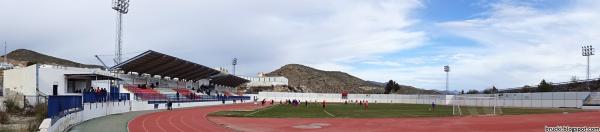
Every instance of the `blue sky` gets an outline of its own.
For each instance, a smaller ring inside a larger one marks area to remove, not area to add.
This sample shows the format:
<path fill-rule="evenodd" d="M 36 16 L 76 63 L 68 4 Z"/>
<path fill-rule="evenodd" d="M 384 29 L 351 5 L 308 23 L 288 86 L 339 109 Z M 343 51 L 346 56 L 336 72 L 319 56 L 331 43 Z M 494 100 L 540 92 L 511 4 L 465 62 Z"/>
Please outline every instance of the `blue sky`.
<path fill-rule="evenodd" d="M 256 1 L 132 1 L 129 13 L 125 15 L 124 30 L 125 56 L 130 57 L 149 49 L 173 55 L 209 66 L 230 68 L 231 58 L 239 57 L 238 74 L 253 76 L 260 72 L 268 72 L 290 63 L 298 63 L 326 70 L 343 71 L 367 80 L 384 82 L 391 79 L 403 84 L 430 89 L 444 89 L 445 75 L 441 68 L 445 65 L 451 65 L 450 90 L 484 89 L 495 85 L 500 88 L 507 88 L 537 84 L 542 78 L 552 82 L 568 81 L 573 75 L 583 80 L 585 73 L 585 59 L 579 54 L 581 45 L 594 45 L 600 41 L 600 2 L 592 0 L 416 0 L 375 0 L 371 1 L 337 0 L 280 1 L 276 0 Z M 104 55 L 105 61 L 111 59 L 114 48 L 115 13 L 110 8 L 110 1 L 71 1 L 65 0 L 29 2 L 23 1 L 0 0 L 0 39 L 9 42 L 9 49 L 24 48 L 85 63 L 98 64 L 93 55 Z M 596 57 L 591 57 L 592 77 L 599 77 L 600 65 L 595 65 Z M 18 15 L 14 10 L 21 11 Z"/>

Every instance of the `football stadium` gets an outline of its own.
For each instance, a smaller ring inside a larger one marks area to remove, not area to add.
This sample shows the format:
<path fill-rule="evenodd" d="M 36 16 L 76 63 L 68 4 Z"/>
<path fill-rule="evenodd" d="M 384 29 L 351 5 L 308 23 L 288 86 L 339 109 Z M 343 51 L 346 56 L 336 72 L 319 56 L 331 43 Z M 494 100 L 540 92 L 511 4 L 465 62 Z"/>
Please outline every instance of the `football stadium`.
<path fill-rule="evenodd" d="M 402 1 L 318 1 L 309 2 L 275 1 L 251 3 L 203 2 L 173 2 L 113 0 L 100 6 L 95 2 L 62 1 L 55 3 L 37 3 L 0 1 L 1 12 L 8 11 L 17 5 L 30 4 L 35 12 L 24 12 L 22 17 L 0 12 L 0 17 L 15 19 L 0 27 L 11 33 L 0 32 L 0 39 L 6 38 L 1 64 L 0 117 L 0 132 L 26 131 L 47 132 L 222 132 L 231 131 L 254 132 L 306 131 L 347 132 L 446 131 L 453 132 L 509 131 L 563 131 L 600 132 L 600 78 L 596 78 L 600 68 L 590 64 L 595 62 L 593 44 L 599 41 L 596 36 L 600 33 L 570 25 L 599 26 L 595 23 L 576 21 L 582 19 L 597 20 L 600 15 L 588 13 L 600 9 L 600 3 L 575 1 L 480 2 Z M 98 18 L 85 15 L 93 12 L 66 10 L 83 8 L 47 9 L 47 5 L 61 5 L 65 4 L 82 6 L 91 10 L 107 8 L 97 16 L 113 18 Z M 559 36 L 550 32 L 557 30 L 563 32 L 580 31 L 584 33 L 564 36 L 570 39 L 586 39 L 585 43 L 568 45 L 555 43 Z M 69 23 L 56 24 L 68 20 L 80 20 L 93 25 Z M 116 32 L 103 30 L 116 25 Z M 465 9 L 462 13 L 446 14 L 460 9 Z M 71 32 L 70 36 L 51 31 Z M 438 28 L 455 31 L 437 32 Z M 460 15 L 470 16 L 460 22 Z M 76 60 L 84 63 L 59 58 L 54 56 Z M 508 44 L 487 43 L 501 41 Z M 114 43 L 105 44 L 105 38 Z M 466 43 L 456 45 L 439 43 Z M 95 46 L 80 43 L 100 44 Z M 226 8 L 237 8 L 230 12 Z M 221 63 L 224 57 L 228 63 Z M 407 47 L 394 47 L 403 44 Z"/>

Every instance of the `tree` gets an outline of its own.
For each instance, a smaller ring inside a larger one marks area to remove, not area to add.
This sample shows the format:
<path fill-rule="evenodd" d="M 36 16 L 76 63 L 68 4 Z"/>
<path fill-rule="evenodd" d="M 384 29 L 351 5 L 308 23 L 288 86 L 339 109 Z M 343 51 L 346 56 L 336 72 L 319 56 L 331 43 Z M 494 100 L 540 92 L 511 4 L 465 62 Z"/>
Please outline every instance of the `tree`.
<path fill-rule="evenodd" d="M 392 88 L 393 91 L 395 92 L 399 90 L 400 90 L 401 87 L 398 83 L 394 82 L 394 84 Z"/>
<path fill-rule="evenodd" d="M 473 90 L 470 90 L 466 93 L 469 94 L 477 94 L 480 92 L 477 90 L 471 89 Z"/>
<path fill-rule="evenodd" d="M 484 94 L 491 94 L 492 92 L 493 91 L 489 88 L 487 89 L 485 89 L 481 92 Z"/>
<path fill-rule="evenodd" d="M 461 90 L 460 94 L 465 94 L 464 90 Z"/>
<path fill-rule="evenodd" d="M 389 80 L 385 87 L 385 91 L 384 94 L 390 94 L 391 92 L 395 92 L 399 90 L 400 90 L 401 86 L 399 84 L 392 80 Z"/>
<path fill-rule="evenodd" d="M 390 94 L 390 93 L 394 86 L 393 86 L 395 82 L 393 80 L 389 80 L 384 89 L 385 89 L 384 94 Z"/>
<path fill-rule="evenodd" d="M 593 84 L 589 87 L 592 88 L 589 90 L 594 91 L 598 91 L 600 89 L 599 85 L 600 87 L 600 79 L 596 80 L 595 80 L 590 83 Z"/>
<path fill-rule="evenodd" d="M 577 76 L 572 76 L 570 79 L 571 84 L 572 83 L 576 83 L 578 80 Z"/>
<path fill-rule="evenodd" d="M 521 94 L 522 93 L 527 93 L 531 92 L 531 88 L 532 89 L 530 86 L 526 85 L 524 86 L 520 89 Z"/>
<path fill-rule="evenodd" d="M 548 83 L 543 79 L 538 86 L 538 87 L 537 91 L 542 92 L 551 92 L 553 90 L 553 86 L 552 85 Z"/>
<path fill-rule="evenodd" d="M 572 76 L 570 80 L 570 82 L 567 86 L 567 91 L 576 90 L 577 90 L 578 86 L 578 78 L 576 76 Z"/>
<path fill-rule="evenodd" d="M 482 92 L 485 94 L 491 94 L 498 93 L 498 89 L 494 86 L 492 88 L 486 89 Z"/>

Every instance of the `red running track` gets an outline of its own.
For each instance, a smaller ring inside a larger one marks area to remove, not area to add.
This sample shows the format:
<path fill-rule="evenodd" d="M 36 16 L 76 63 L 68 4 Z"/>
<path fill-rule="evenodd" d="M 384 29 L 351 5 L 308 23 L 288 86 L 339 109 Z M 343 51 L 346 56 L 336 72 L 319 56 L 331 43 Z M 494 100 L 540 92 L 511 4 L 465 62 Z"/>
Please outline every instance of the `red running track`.
<path fill-rule="evenodd" d="M 206 131 L 213 132 L 232 131 L 232 130 L 218 125 L 208 120 L 206 116 L 210 113 L 218 111 L 235 109 L 239 110 L 244 109 L 252 110 L 260 107 L 250 103 L 245 103 L 243 104 L 225 105 L 202 107 L 198 107 L 183 109 L 177 109 L 170 111 L 164 111 L 152 113 L 147 114 L 139 116 L 135 118 L 128 123 L 128 128 L 130 132 L 193 132 Z"/>
<path fill-rule="evenodd" d="M 263 132 L 278 131 L 293 132 L 297 131 L 338 132 L 371 132 L 369 131 L 380 132 L 420 131 L 429 132 L 452 132 L 456 131 L 463 132 L 500 131 L 504 132 L 543 131 L 545 126 L 564 126 L 581 127 L 585 126 L 592 127 L 600 127 L 600 112 L 578 112 L 580 113 L 561 114 L 512 115 L 508 116 L 450 117 L 414 118 L 382 118 L 370 119 L 348 118 L 328 118 L 324 119 L 306 118 L 243 118 L 221 117 L 210 117 L 211 121 L 221 124 L 237 131 L 252 131 Z"/>
<path fill-rule="evenodd" d="M 496 116 L 480 117 L 444 117 L 422 118 L 380 118 L 370 119 L 348 118 L 327 118 L 323 119 L 311 118 L 244 118 L 222 117 L 205 117 L 209 113 L 222 110 L 239 109 L 255 109 L 259 107 L 251 104 L 236 104 L 223 106 L 201 107 L 154 113 L 143 115 L 132 120 L 128 125 L 130 131 L 135 132 L 175 132 L 179 131 L 186 132 L 209 131 L 239 131 L 258 132 L 281 131 L 321 131 L 325 132 L 384 131 L 465 131 L 512 131 L 516 132 L 525 131 L 544 131 L 544 126 L 567 126 L 580 127 L 584 126 L 593 127 L 600 127 L 600 111 L 572 113 L 566 114 L 547 114 L 525 115 Z"/>

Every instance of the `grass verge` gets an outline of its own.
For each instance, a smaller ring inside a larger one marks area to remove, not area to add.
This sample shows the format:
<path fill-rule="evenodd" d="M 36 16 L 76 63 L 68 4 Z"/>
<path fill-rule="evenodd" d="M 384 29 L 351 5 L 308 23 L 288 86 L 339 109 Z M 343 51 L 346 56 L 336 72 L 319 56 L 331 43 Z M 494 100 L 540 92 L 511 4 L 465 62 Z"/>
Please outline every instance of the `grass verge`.
<path fill-rule="evenodd" d="M 391 118 L 414 117 L 436 117 L 453 116 L 452 111 L 452 106 L 438 105 L 435 110 L 431 110 L 431 105 L 419 104 L 389 104 L 385 103 L 373 104 L 369 104 L 368 109 L 361 105 L 354 104 L 332 103 L 328 104 L 324 110 L 320 103 L 309 103 L 308 106 L 302 104 L 298 106 L 286 105 L 276 105 L 252 111 L 221 111 L 209 114 L 213 116 L 240 117 L 278 118 Z M 545 109 L 535 108 L 496 108 L 496 114 L 501 115 L 541 114 L 546 113 L 578 112 L 582 110 L 574 109 L 562 109 L 552 108 Z M 474 116 L 485 115 L 493 114 L 493 108 L 489 107 L 462 107 L 461 110 L 464 115 L 470 115 Z"/>

